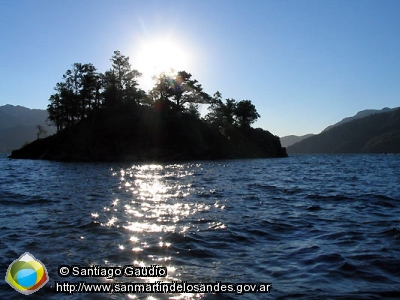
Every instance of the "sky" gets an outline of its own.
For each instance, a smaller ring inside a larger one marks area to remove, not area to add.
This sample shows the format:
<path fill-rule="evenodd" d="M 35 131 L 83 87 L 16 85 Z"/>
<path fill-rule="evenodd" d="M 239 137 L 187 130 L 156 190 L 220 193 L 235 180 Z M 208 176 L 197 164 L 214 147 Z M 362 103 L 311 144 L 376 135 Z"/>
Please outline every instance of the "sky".
<path fill-rule="evenodd" d="M 393 108 L 400 106 L 400 1 L 380 0 L 314 0 L 204 0 L 200 1 L 136 0 L 0 0 L 0 105 L 10 104 L 45 110 L 56 83 L 62 81 L 62 75 L 75 63 L 91 63 L 102 73 L 111 67 L 110 59 L 116 49 L 129 58 L 133 68 L 143 73 L 140 86 L 146 90 L 151 89 L 151 73 L 171 65 L 176 71 L 185 70 L 201 83 L 204 91 L 212 95 L 217 91 L 221 92 L 224 99 L 251 100 L 261 117 L 253 126 L 263 128 L 278 136 L 318 133 L 328 126 L 365 109 Z"/>

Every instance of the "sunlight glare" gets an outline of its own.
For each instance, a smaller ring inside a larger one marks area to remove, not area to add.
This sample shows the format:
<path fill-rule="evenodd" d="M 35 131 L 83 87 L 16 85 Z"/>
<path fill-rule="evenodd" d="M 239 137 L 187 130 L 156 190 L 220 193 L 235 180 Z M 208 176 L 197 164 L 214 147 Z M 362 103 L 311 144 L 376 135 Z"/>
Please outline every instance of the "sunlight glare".
<path fill-rule="evenodd" d="M 143 75 L 139 80 L 140 87 L 146 90 L 151 89 L 154 85 L 153 77 L 163 72 L 168 73 L 172 70 L 177 72 L 185 70 L 189 72 L 188 68 L 190 64 L 190 57 L 189 53 L 185 48 L 183 44 L 174 39 L 168 38 L 156 39 L 143 41 L 137 53 L 134 66 Z"/>

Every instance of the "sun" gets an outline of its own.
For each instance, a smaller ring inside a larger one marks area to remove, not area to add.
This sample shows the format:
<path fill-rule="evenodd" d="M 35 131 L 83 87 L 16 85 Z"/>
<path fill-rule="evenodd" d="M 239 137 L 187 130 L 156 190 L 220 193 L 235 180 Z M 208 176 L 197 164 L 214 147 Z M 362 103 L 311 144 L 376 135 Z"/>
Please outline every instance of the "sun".
<path fill-rule="evenodd" d="M 169 38 L 165 38 L 161 39 L 158 39 L 143 41 L 136 56 L 136 62 L 134 67 L 142 74 L 142 78 L 140 78 L 139 83 L 141 88 L 147 90 L 151 89 L 154 85 L 153 77 L 163 72 L 180 71 L 184 70 L 189 72 L 188 68 L 190 67 L 190 55 L 183 44 Z"/>

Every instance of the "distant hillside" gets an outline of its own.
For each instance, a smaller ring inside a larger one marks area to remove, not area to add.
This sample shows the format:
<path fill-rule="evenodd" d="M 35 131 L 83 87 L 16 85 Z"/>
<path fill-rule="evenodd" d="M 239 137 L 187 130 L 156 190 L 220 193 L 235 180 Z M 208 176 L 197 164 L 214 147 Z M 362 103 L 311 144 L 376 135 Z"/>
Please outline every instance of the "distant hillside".
<path fill-rule="evenodd" d="M 301 136 L 292 135 L 281 137 L 280 139 L 282 147 L 288 147 L 309 137 L 314 136 L 314 134 L 309 134 Z"/>
<path fill-rule="evenodd" d="M 47 135 L 42 135 L 42 137 L 55 133 L 55 127 L 46 125 L 46 120 L 48 117 L 48 113 L 46 110 L 32 109 L 20 106 L 7 105 L 3 106 L 0 106 L 0 152 L 11 152 L 11 150 L 19 148 L 27 142 L 34 141 L 37 137 L 37 131 L 38 133 L 37 125 L 41 125 L 47 131 Z"/>
<path fill-rule="evenodd" d="M 391 109 L 386 107 L 380 110 L 373 109 L 369 109 L 357 112 L 357 114 L 351 117 L 347 117 L 336 123 L 325 128 L 322 132 L 326 131 L 336 126 L 338 126 L 349 122 L 354 120 L 366 117 L 370 115 L 376 114 L 379 113 L 388 112 L 394 109 Z"/>
<path fill-rule="evenodd" d="M 334 124 L 329 126 L 322 131 L 323 132 L 327 131 L 332 128 L 349 122 L 358 119 L 366 117 L 370 115 L 376 114 L 384 112 L 388 112 L 394 110 L 386 107 L 380 110 L 374 109 L 369 109 L 357 112 L 357 114 L 351 117 L 347 117 L 338 122 Z M 309 137 L 314 136 L 314 134 L 308 134 L 301 136 L 291 135 L 280 138 L 282 146 L 287 148 L 287 147 L 291 146 L 296 143 L 300 142 L 305 139 Z"/>
<path fill-rule="evenodd" d="M 314 136 L 293 145 L 287 148 L 288 153 L 400 153 L 400 107 L 386 112 L 382 112 L 353 120 L 333 127 Z"/>

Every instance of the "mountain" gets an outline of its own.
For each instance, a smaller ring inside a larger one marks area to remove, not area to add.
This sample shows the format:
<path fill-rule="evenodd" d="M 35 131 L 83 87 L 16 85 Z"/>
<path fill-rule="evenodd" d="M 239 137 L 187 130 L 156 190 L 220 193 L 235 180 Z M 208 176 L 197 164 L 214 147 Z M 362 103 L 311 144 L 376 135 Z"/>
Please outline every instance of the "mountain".
<path fill-rule="evenodd" d="M 280 139 L 282 147 L 288 147 L 309 137 L 313 136 L 315 134 L 305 134 L 307 135 L 300 136 L 292 135 L 281 137 Z"/>
<path fill-rule="evenodd" d="M 37 139 L 38 130 L 37 125 L 41 125 L 46 131 L 48 135 L 54 134 L 56 130 L 54 126 L 48 126 L 45 121 L 48 117 L 48 113 L 46 110 L 32 109 L 20 106 L 6 105 L 4 106 L 0 106 L 0 152 L 9 152 L 12 150 L 20 147 L 26 143 Z M 44 133 L 41 137 L 45 137 Z"/>
<path fill-rule="evenodd" d="M 366 117 L 356 118 L 350 121 L 337 125 L 333 126 L 317 135 L 308 138 L 287 148 L 288 153 L 400 153 L 400 108 L 386 110 L 386 112 L 378 111 L 378 113 L 370 114 Z"/>
<path fill-rule="evenodd" d="M 363 118 L 370 115 L 384 112 L 388 112 L 392 110 L 392 109 L 386 107 L 380 110 L 374 109 L 369 109 L 361 111 L 360 111 L 355 115 L 351 117 L 347 117 L 336 123 L 325 128 L 322 132 L 326 131 L 336 126 L 338 126 L 349 122 L 353 120 Z M 282 146 L 287 148 L 288 147 L 305 139 L 309 137 L 314 136 L 314 134 L 309 134 L 301 136 L 291 135 L 280 138 Z"/>
<path fill-rule="evenodd" d="M 357 112 L 357 114 L 351 117 L 347 117 L 343 119 L 337 123 L 334 124 L 329 126 L 322 131 L 323 132 L 328 130 L 336 126 L 338 126 L 347 123 L 356 119 L 358 119 L 366 117 L 370 115 L 376 114 L 384 112 L 388 112 L 392 110 L 392 109 L 386 107 L 380 110 L 373 109 L 369 109 Z"/>

